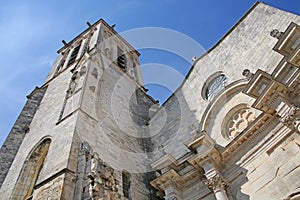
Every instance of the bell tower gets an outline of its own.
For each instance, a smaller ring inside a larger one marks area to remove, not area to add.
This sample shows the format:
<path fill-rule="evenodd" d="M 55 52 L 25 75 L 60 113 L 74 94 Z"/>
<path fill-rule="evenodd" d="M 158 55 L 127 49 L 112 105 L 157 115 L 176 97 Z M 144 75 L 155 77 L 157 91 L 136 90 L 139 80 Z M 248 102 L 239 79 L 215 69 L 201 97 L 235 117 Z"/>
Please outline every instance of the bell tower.
<path fill-rule="evenodd" d="M 58 52 L 58 56 L 44 84 L 38 88 L 28 97 L 28 101 L 16 123 L 0 151 L 1 160 L 5 160 L 0 167 L 7 170 L 1 171 L 0 181 L 2 185 L 0 190 L 2 197 L 16 199 L 153 199 L 154 193 L 149 183 L 147 170 L 148 164 L 146 162 L 151 141 L 147 140 L 147 123 L 149 119 L 149 108 L 157 103 L 145 93 L 141 71 L 139 64 L 139 53 L 110 26 L 101 19 L 93 24 L 88 23 L 88 28 L 69 42 L 62 41 L 64 45 Z"/>

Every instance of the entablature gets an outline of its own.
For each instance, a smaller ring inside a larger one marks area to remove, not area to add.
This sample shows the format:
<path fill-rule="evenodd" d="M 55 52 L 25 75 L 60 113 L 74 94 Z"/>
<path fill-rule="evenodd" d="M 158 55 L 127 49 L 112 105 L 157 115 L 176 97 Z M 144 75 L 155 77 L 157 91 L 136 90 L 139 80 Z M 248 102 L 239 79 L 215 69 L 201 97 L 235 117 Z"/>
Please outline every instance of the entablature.
<path fill-rule="evenodd" d="M 286 57 L 288 62 L 295 66 L 300 67 L 300 26 L 293 22 L 292 22 L 285 31 L 286 32 L 280 32 L 276 29 L 271 32 L 271 36 L 275 37 L 279 40 L 278 41 L 274 47 L 273 50 L 281 54 Z"/>

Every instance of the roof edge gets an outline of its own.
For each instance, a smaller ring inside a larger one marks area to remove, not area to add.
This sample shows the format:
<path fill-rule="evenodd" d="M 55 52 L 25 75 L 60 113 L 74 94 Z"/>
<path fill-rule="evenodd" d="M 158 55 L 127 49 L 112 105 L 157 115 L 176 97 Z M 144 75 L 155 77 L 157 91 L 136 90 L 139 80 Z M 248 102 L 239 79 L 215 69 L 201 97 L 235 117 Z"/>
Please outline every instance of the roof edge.
<path fill-rule="evenodd" d="M 188 79 L 194 68 L 196 63 L 205 56 L 207 55 L 219 45 L 228 35 L 232 33 L 239 24 L 255 9 L 259 4 L 263 4 L 267 5 L 266 3 L 262 2 L 256 1 L 246 12 L 225 34 L 225 35 L 222 36 L 220 40 L 216 43 L 207 51 L 194 61 L 194 62 L 184 79 L 177 89 L 170 95 L 167 99 L 160 107 L 152 116 L 154 116 L 160 109 L 160 108 L 164 107 L 167 102 L 180 90 L 185 83 L 187 79 Z"/>
<path fill-rule="evenodd" d="M 97 25 L 101 23 L 102 24 L 108 28 L 111 31 L 130 48 L 134 52 L 139 56 L 140 56 L 140 53 L 128 42 L 116 31 L 103 19 L 101 18 L 98 20 L 93 24 L 89 27 L 87 28 L 79 34 L 64 46 L 57 51 L 57 53 L 59 53 L 64 49 L 69 46 L 82 35 L 86 33 L 92 28 L 93 28 Z"/>
<path fill-rule="evenodd" d="M 195 63 L 209 53 L 213 50 L 222 42 L 223 42 L 224 39 L 234 31 L 239 24 L 241 24 L 241 23 L 259 4 L 263 4 L 268 5 L 263 2 L 256 1 L 246 12 L 230 29 L 222 36 L 220 40 L 219 40 L 207 51 L 197 59 L 196 58 Z"/>

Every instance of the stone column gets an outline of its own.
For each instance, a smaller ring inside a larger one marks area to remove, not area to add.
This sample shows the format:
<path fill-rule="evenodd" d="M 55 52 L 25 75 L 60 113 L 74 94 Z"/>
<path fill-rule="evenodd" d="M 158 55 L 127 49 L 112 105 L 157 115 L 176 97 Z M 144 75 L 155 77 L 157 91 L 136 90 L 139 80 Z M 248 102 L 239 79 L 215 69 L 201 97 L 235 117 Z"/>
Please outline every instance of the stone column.
<path fill-rule="evenodd" d="M 210 189 L 213 191 L 215 196 L 217 200 L 228 200 L 227 194 L 226 191 L 227 184 L 219 174 L 218 174 L 211 178 L 206 180 L 205 183 L 208 187 Z"/>
<path fill-rule="evenodd" d="M 228 195 L 227 197 L 226 189 L 228 185 L 227 183 L 222 176 L 215 168 L 213 165 L 214 164 L 206 164 L 204 167 L 205 175 L 207 179 L 207 180 L 204 181 L 205 185 L 207 185 L 209 189 L 211 189 L 214 193 L 215 196 L 217 200 L 228 200 Z"/>

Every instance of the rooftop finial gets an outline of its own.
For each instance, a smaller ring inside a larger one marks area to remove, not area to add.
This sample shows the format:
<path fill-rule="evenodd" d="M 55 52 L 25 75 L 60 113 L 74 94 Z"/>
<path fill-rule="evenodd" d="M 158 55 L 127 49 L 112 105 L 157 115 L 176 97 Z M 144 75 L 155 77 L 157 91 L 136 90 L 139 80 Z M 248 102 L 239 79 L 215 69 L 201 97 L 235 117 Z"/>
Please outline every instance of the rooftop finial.
<path fill-rule="evenodd" d="M 90 29 L 90 27 L 91 27 L 93 26 L 89 23 L 91 22 L 86 22 Z"/>
<path fill-rule="evenodd" d="M 62 42 L 66 47 L 67 43 L 65 40 L 62 40 Z"/>
<path fill-rule="evenodd" d="M 195 56 L 192 57 L 192 62 L 195 62 L 197 59 L 197 57 Z"/>

